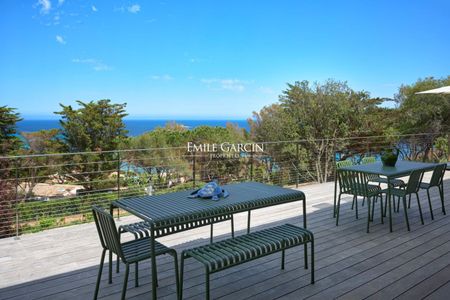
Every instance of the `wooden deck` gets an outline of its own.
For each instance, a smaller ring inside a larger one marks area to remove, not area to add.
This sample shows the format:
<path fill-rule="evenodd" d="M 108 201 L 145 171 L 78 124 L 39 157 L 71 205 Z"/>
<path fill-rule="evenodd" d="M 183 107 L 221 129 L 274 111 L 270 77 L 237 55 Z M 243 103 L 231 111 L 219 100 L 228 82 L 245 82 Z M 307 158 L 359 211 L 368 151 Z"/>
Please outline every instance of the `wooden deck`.
<path fill-rule="evenodd" d="M 448 171 L 444 185 L 448 215 L 442 215 L 437 189 L 431 192 L 435 221 L 431 220 L 425 193 L 420 192 L 426 225 L 421 225 L 416 200 L 409 211 L 411 231 L 407 232 L 402 211 L 394 214 L 394 233 L 389 233 L 388 221 L 381 225 L 378 205 L 370 234 L 366 233 L 367 206 L 360 208 L 360 218 L 356 221 L 354 212 L 350 208 L 350 197 L 345 197 L 341 212 L 341 222 L 337 228 L 332 217 L 333 183 L 305 185 L 300 188 L 307 196 L 308 228 L 314 232 L 316 239 L 316 284 L 309 285 L 309 271 L 304 269 L 302 247 L 287 250 L 285 270 L 280 270 L 280 254 L 272 255 L 211 275 L 211 294 L 214 299 L 351 299 L 450 299 L 450 175 Z M 13 238 L 0 240 L 0 299 L 92 299 L 101 251 L 94 224 L 90 223 L 21 236 L 20 241 Z M 256 211 L 252 215 L 252 231 L 283 223 L 301 224 L 301 203 L 293 203 Z M 185 268 L 184 299 L 204 299 L 204 271 L 201 265 L 189 259 Z M 159 279 L 158 295 L 160 299 L 176 299 L 173 263 L 169 255 L 157 258 Z M 205 227 L 163 238 L 162 242 L 180 251 L 185 248 L 203 244 L 209 242 L 209 227 Z M 134 267 L 131 271 L 127 299 L 151 299 L 150 264 L 146 262 L 140 265 L 140 287 L 134 288 Z M 113 284 L 107 284 L 107 263 L 100 289 L 100 299 L 119 299 L 122 286 L 123 273 L 113 273 Z M 229 237 L 230 222 L 215 225 L 215 234 L 217 239 Z M 235 217 L 236 229 L 242 234 L 246 225 L 246 213 Z M 135 217 L 122 217 L 119 223 L 132 222 Z"/>

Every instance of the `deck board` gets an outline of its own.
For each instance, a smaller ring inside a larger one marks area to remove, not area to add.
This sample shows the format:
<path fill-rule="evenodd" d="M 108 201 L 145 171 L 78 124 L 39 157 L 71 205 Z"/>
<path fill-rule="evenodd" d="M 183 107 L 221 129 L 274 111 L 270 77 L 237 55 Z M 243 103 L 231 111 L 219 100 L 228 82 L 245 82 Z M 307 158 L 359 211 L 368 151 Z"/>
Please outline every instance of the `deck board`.
<path fill-rule="evenodd" d="M 333 183 L 300 186 L 307 196 L 308 228 L 314 232 L 316 240 L 316 285 L 309 284 L 310 271 L 303 268 L 303 252 L 301 247 L 288 250 L 286 254 L 286 270 L 280 270 L 280 253 L 275 254 L 211 275 L 211 294 L 214 299 L 334 299 L 388 299 L 397 297 L 401 299 L 413 299 L 427 297 L 431 299 L 445 299 L 450 291 L 450 217 L 442 214 L 437 189 L 431 192 L 435 220 L 431 221 L 425 192 L 420 193 L 425 225 L 421 225 L 416 202 L 412 201 L 412 207 L 409 211 L 411 231 L 407 233 L 402 211 L 394 216 L 394 233 L 389 233 L 388 219 L 381 225 L 378 203 L 370 234 L 365 233 L 367 208 L 359 206 L 360 217 L 357 221 L 351 207 L 351 197 L 344 197 L 341 211 L 340 224 L 337 228 L 332 217 L 333 193 Z M 94 224 L 83 224 L 21 236 L 20 241 L 12 238 L 0 240 L 0 299 L 88 299 L 92 297 L 101 250 Z M 301 203 L 291 203 L 252 212 L 252 231 L 284 223 L 301 224 Z M 204 271 L 202 265 L 193 260 L 187 260 L 185 270 L 184 299 L 204 299 Z M 160 239 L 165 244 L 176 248 L 179 253 L 183 249 L 209 243 L 209 227 L 202 227 L 180 234 L 171 235 Z M 160 299 L 176 299 L 173 263 L 171 256 L 163 256 L 157 258 L 159 281 L 158 295 Z M 149 299 L 151 295 L 150 262 L 142 262 L 139 270 L 140 286 L 134 289 L 134 266 L 131 270 L 127 294 L 128 299 Z M 107 284 L 107 267 L 106 263 L 100 290 L 100 299 L 119 299 L 123 280 L 123 265 L 119 274 L 113 273 L 113 284 Z M 229 237 L 230 222 L 214 225 L 216 240 Z M 235 219 L 235 227 L 239 234 L 244 234 L 246 225 L 246 214 L 238 214 Z M 446 198 L 450 195 L 450 174 L 446 173 L 444 187 Z M 119 223 L 133 222 L 135 217 L 122 217 Z M 446 201 L 446 208 L 450 212 L 450 202 Z"/>

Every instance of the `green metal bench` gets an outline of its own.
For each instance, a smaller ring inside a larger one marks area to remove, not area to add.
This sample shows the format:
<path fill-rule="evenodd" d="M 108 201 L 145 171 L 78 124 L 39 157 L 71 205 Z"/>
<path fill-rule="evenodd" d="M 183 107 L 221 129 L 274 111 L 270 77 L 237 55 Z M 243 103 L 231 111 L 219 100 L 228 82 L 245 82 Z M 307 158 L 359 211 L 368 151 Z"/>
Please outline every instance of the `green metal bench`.
<path fill-rule="evenodd" d="M 181 255 L 181 265 L 179 299 L 182 299 L 184 260 L 191 257 L 204 265 L 206 272 L 206 299 L 210 299 L 210 274 L 268 255 L 281 251 L 282 252 L 281 269 L 284 269 L 285 259 L 285 250 L 298 245 L 304 245 L 304 259 L 305 269 L 308 269 L 307 255 L 307 243 L 311 243 L 311 283 L 314 283 L 314 240 L 313 233 L 306 229 L 290 224 L 283 225 L 247 234 L 206 245 L 190 249 L 184 250 Z"/>

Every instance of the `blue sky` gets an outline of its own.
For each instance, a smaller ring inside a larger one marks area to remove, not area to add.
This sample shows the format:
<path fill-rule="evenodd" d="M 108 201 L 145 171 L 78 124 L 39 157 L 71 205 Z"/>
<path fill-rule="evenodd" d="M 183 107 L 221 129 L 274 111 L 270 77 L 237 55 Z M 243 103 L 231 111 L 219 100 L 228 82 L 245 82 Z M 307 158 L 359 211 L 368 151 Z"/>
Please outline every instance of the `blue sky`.
<path fill-rule="evenodd" d="M 77 100 L 95 100 L 108 98 L 116 102 L 127 102 L 127 112 L 134 118 L 217 118 L 236 119 L 250 117 L 252 112 L 277 101 L 279 93 L 290 83 L 298 80 L 323 81 L 329 78 L 346 81 L 353 89 L 369 91 L 373 97 L 392 97 L 402 83 L 408 84 L 427 76 L 441 77 L 449 75 L 450 65 L 450 1 L 369 1 L 255 0 L 199 1 L 152 0 L 118 1 L 96 0 L 88 1 L 66 0 L 1 0 L 0 5 L 0 104 L 15 107 L 26 118 L 47 116 L 59 109 L 58 103 L 72 104 Z"/>

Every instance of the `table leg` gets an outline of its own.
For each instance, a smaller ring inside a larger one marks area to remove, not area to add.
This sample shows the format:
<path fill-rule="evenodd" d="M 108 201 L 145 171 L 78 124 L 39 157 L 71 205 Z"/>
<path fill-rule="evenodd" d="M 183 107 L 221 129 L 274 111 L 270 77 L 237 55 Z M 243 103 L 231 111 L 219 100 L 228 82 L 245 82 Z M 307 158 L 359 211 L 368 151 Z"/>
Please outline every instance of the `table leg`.
<path fill-rule="evenodd" d="M 251 210 L 248 211 L 247 227 L 247 234 L 251 233 L 250 232 L 250 228 L 251 216 Z"/>
<path fill-rule="evenodd" d="M 336 209 L 337 187 L 337 172 L 335 172 L 334 185 L 334 201 L 333 214 L 333 218 L 337 217 L 336 216 Z"/>
<path fill-rule="evenodd" d="M 155 300 L 157 299 L 157 280 L 156 275 L 157 277 L 156 270 L 156 265 L 155 246 L 155 233 L 154 226 L 152 223 L 151 228 L 151 262 L 152 282 L 152 299 Z"/>
<path fill-rule="evenodd" d="M 388 202 L 389 216 L 389 220 L 390 232 L 393 232 L 392 219 L 391 199 L 391 191 L 390 186 L 391 186 L 390 182 L 390 178 L 388 176 L 387 179 L 387 196 Z"/>

